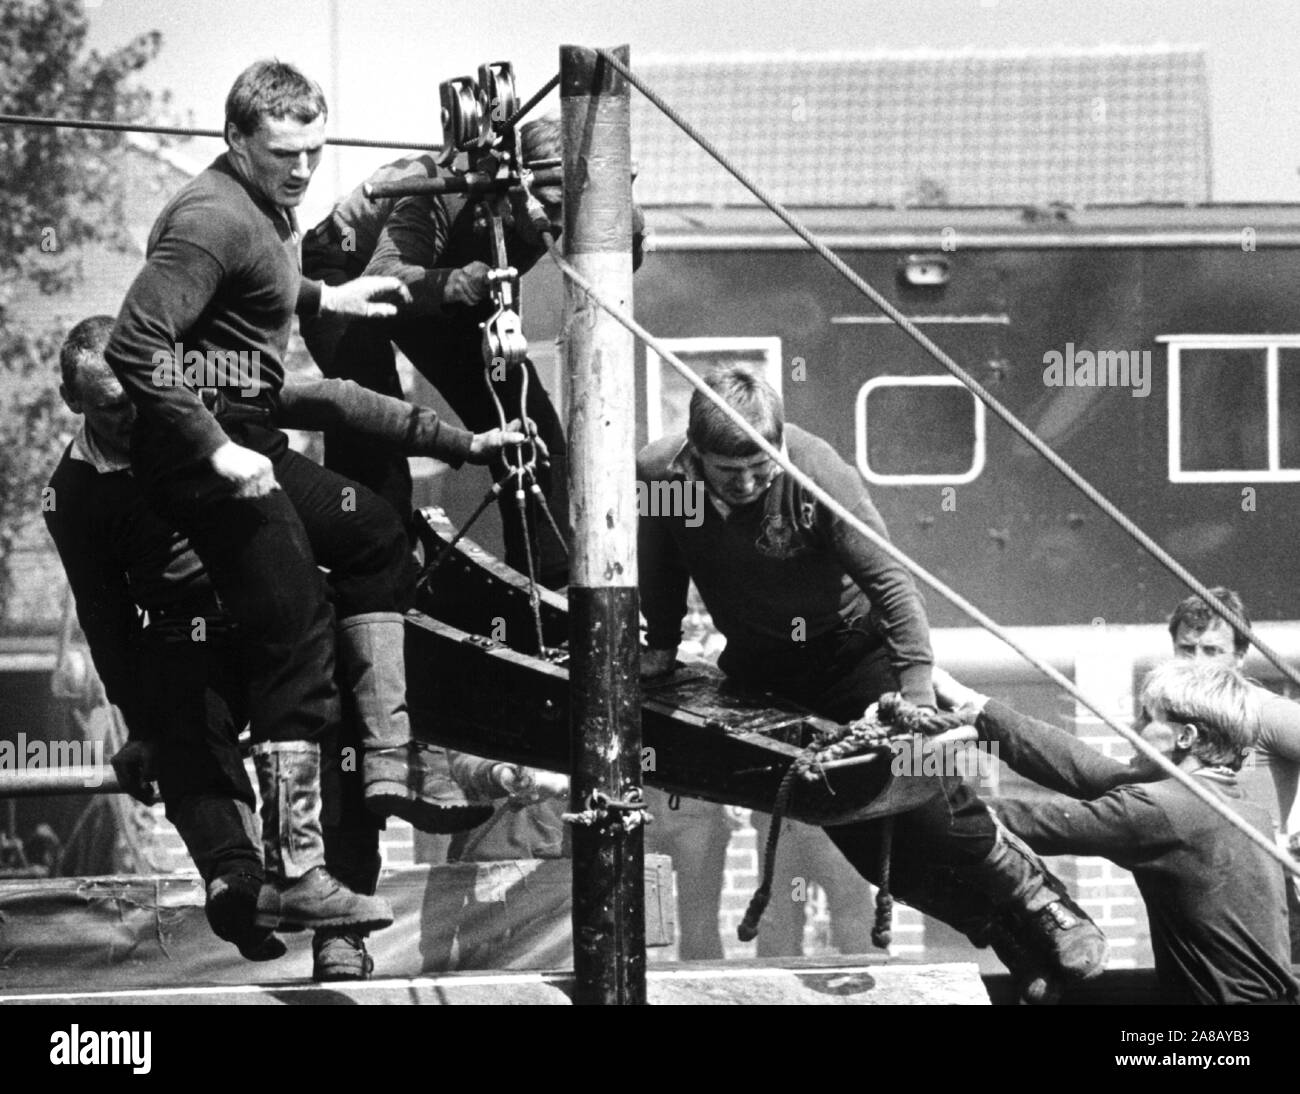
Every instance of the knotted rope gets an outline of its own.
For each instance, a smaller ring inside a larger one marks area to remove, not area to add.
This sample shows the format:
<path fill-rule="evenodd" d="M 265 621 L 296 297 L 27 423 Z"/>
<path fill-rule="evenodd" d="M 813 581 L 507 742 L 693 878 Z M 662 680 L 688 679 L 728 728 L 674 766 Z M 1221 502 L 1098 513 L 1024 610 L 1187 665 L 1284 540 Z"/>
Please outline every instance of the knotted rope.
<path fill-rule="evenodd" d="M 793 789 L 798 781 L 811 782 L 825 779 L 823 764 L 870 752 L 890 751 L 890 739 L 917 734 L 934 736 L 964 724 L 955 714 L 914 706 L 897 693 L 888 693 L 869 708 L 862 719 L 831 732 L 822 734 L 791 763 L 780 783 L 771 814 L 771 821 L 765 846 L 761 881 L 736 932 L 741 942 L 752 941 L 757 935 L 760 920 L 770 901 L 781 828 L 785 819 Z M 880 883 L 875 897 L 876 916 L 872 934 L 873 943 L 881 949 L 890 945 L 893 901 L 890 890 L 893 826 L 893 817 L 885 817 L 881 826 Z"/>

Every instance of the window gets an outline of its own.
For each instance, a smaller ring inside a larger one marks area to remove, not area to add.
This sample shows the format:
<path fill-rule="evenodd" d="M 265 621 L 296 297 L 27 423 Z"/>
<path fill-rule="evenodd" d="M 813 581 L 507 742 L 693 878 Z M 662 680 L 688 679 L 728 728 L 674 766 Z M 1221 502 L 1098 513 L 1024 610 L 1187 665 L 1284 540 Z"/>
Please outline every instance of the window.
<path fill-rule="evenodd" d="M 1168 451 L 1169 481 L 1176 483 L 1249 482 L 1300 482 L 1300 335 L 1167 335 L 1156 339 L 1168 345 Z"/>
<path fill-rule="evenodd" d="M 856 404 L 856 443 L 857 467 L 868 482 L 887 485 L 964 484 L 975 480 L 983 470 L 986 452 L 984 407 L 956 377 L 931 375 L 917 376 L 877 376 L 860 387 Z"/>
<path fill-rule="evenodd" d="M 714 368 L 731 365 L 745 365 L 762 375 L 779 394 L 782 390 L 781 341 L 779 337 L 699 337 L 661 340 L 666 347 L 698 375 L 705 375 Z M 653 350 L 647 347 L 646 394 L 648 438 L 652 440 L 668 434 L 686 431 L 692 386 Z"/>

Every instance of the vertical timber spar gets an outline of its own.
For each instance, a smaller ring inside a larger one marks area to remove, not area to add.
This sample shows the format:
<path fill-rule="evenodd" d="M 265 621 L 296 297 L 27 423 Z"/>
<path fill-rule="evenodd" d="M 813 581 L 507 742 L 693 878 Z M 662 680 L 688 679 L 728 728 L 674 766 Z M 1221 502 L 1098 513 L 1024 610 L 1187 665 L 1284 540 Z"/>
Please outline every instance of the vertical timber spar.
<path fill-rule="evenodd" d="M 573 814 L 573 930 L 576 1003 L 614 1005 L 645 1003 L 644 814 L 641 808 L 641 747 L 635 490 L 635 346 L 630 334 L 566 280 L 562 339 L 569 389 L 570 495 L 574 534 L 570 587 L 571 803 Z M 629 83 L 591 48 L 561 46 L 560 63 L 564 169 L 564 254 L 576 268 L 629 309 L 632 300 L 630 102 Z M 621 46 L 615 53 L 626 65 L 629 49 Z"/>

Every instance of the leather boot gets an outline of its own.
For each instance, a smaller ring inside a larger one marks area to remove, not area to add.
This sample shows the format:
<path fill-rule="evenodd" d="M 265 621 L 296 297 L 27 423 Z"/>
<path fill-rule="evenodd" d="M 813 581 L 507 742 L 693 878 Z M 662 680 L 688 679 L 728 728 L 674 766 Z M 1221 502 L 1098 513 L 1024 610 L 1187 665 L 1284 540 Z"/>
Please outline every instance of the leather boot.
<path fill-rule="evenodd" d="M 376 612 L 347 617 L 338 623 L 338 652 L 341 690 L 346 708 L 354 707 L 362 749 L 366 807 L 379 816 L 396 816 L 427 833 L 449 833 L 471 829 L 489 820 L 494 810 L 490 804 L 473 804 L 451 777 L 446 750 L 412 739 L 406 701 L 404 618 L 397 612 Z"/>
<path fill-rule="evenodd" d="M 377 929 L 390 925 L 394 917 L 388 902 L 380 897 L 358 895 L 342 885 L 326 871 L 321 816 L 319 747 L 306 741 L 259 743 L 252 750 L 262 798 L 266 883 L 259 894 L 257 926 L 286 931 L 331 927 Z"/>
<path fill-rule="evenodd" d="M 367 952 L 364 935 L 348 929 L 330 928 L 316 931 L 313 938 L 313 979 L 318 982 L 356 981 L 370 979 L 374 966 L 373 960 Z"/>
<path fill-rule="evenodd" d="M 273 960 L 286 954 L 286 947 L 273 933 L 256 925 L 258 898 L 264 879 L 259 842 L 255 834 L 254 816 L 246 803 L 228 794 L 207 793 L 182 796 L 168 808 L 168 816 L 178 831 L 206 886 L 205 914 L 214 935 L 235 945 L 244 958 L 255 961 Z"/>
<path fill-rule="evenodd" d="M 1041 995 L 1036 1001 L 1051 1001 L 1062 983 L 1082 981 L 1099 975 L 1105 967 L 1107 952 L 1106 937 L 1069 895 L 1063 883 L 1052 874 L 1027 844 L 998 824 L 996 845 L 981 864 L 955 869 L 953 875 L 990 899 L 995 914 L 987 926 L 987 939 L 1003 959 L 1018 966 L 1012 969 L 1024 996 Z"/>
<path fill-rule="evenodd" d="M 1036 951 L 1017 938 L 1005 917 L 995 914 L 987 896 L 961 881 L 949 869 L 933 868 L 922 877 L 913 877 L 904 881 L 894 880 L 893 895 L 899 900 L 927 916 L 940 920 L 964 934 L 979 949 L 991 947 L 1010 973 L 1022 1002 L 1038 1005 L 1056 1003 L 1059 999 L 1063 983 L 1062 978 L 1049 972 L 1044 961 Z"/>
<path fill-rule="evenodd" d="M 287 947 L 270 929 L 258 926 L 259 897 L 265 881 L 260 871 L 256 873 L 238 871 L 218 875 L 207 885 L 205 912 L 212 931 L 219 937 L 234 944 L 245 959 L 258 962 L 278 959 L 287 953 Z"/>

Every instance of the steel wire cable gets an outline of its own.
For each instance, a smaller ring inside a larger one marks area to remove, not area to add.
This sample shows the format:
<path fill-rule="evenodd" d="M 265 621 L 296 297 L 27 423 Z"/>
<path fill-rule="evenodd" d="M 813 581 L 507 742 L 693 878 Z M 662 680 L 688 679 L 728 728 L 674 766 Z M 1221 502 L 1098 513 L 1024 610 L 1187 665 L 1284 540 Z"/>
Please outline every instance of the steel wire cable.
<path fill-rule="evenodd" d="M 1300 688 L 1300 674 L 1258 636 L 1243 617 L 1211 594 L 1210 590 L 1158 544 L 1018 418 L 890 302 L 819 239 L 797 217 L 733 163 L 729 158 L 665 101 L 611 51 L 599 47 L 595 51 L 817 253 L 875 305 L 927 353 L 954 376 L 1136 542 L 1208 605 L 1212 610 L 1243 635 L 1291 682 Z"/>
<path fill-rule="evenodd" d="M 666 361 L 684 380 L 721 410 L 750 440 L 825 507 L 991 634 L 998 638 L 1095 715 L 1103 723 L 1186 788 L 1293 875 L 1300 878 L 1300 865 L 1248 822 L 1227 808 L 1207 789 L 1177 767 L 1133 730 L 1124 726 L 1078 688 L 1073 682 L 1021 644 L 1011 633 L 865 523 L 797 467 L 672 352 L 668 346 L 647 331 L 626 310 L 603 295 L 561 255 L 552 237 L 547 236 L 548 253 L 566 277 L 574 283 L 597 305 Z"/>

